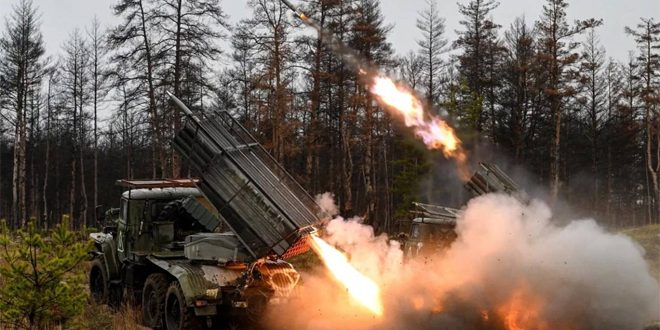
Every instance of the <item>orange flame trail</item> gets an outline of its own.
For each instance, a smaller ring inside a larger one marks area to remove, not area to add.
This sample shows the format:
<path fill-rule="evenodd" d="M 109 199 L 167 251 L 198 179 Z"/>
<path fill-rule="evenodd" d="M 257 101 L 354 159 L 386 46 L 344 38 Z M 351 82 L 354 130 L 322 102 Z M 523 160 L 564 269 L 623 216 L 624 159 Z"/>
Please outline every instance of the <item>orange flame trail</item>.
<path fill-rule="evenodd" d="M 468 179 L 470 175 L 470 171 L 467 166 L 467 157 L 464 151 L 460 140 L 455 133 L 453 128 L 449 126 L 447 122 L 438 117 L 425 113 L 423 104 L 412 91 L 402 86 L 397 86 L 393 80 L 387 77 L 380 75 L 374 75 L 371 79 L 370 92 L 375 95 L 377 100 L 402 117 L 406 126 L 414 128 L 415 134 L 420 137 L 429 149 L 438 149 L 442 151 L 445 157 L 454 159 L 458 165 L 459 173 L 463 179 Z"/>
<path fill-rule="evenodd" d="M 346 256 L 316 235 L 311 235 L 312 247 L 321 258 L 336 280 L 346 287 L 349 294 L 358 302 L 371 311 L 375 315 L 380 317 L 383 313 L 383 307 L 380 296 L 380 289 L 376 283 L 361 273 L 350 264 Z"/>

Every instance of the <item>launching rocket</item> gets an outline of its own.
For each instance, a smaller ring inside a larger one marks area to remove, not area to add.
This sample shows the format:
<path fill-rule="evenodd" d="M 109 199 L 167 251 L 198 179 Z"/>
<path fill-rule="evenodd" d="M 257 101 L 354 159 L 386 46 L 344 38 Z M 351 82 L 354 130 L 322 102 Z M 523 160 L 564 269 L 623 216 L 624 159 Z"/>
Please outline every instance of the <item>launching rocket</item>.
<path fill-rule="evenodd" d="M 301 10 L 296 7 L 290 2 L 287 0 L 281 0 L 282 4 L 283 3 L 293 11 L 301 20 L 306 21 L 308 20 L 308 18 Z"/>

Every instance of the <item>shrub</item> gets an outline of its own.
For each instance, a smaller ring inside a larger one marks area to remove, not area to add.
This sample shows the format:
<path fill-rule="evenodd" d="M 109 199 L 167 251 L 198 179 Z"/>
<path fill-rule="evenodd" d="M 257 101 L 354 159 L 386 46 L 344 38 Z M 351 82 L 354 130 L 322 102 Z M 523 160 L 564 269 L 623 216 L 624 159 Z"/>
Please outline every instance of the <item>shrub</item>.
<path fill-rule="evenodd" d="M 85 277 L 83 263 L 86 259 L 92 243 L 88 241 L 81 241 L 74 232 L 68 230 L 68 224 L 65 218 L 63 222 L 45 235 L 39 232 L 34 223 L 30 222 L 27 228 L 11 233 L 4 222 L 0 224 L 0 275 L 3 279 L 0 285 L 0 322 L 12 328 L 25 329 L 46 328 L 55 324 L 63 325 L 69 320 L 82 312 L 86 302 Z"/>

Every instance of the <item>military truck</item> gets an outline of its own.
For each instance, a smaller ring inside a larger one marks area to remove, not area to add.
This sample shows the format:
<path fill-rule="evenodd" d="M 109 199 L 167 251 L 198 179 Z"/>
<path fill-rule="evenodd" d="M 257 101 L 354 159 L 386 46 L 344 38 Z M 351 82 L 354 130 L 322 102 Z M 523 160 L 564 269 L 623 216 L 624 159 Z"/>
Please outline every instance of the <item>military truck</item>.
<path fill-rule="evenodd" d="M 409 233 L 404 240 L 404 252 L 407 257 L 425 256 L 434 255 L 446 249 L 456 238 L 455 228 L 457 218 L 461 215 L 461 210 L 443 206 L 414 202 L 410 214 L 412 219 Z M 524 191 L 519 188 L 515 182 L 496 165 L 482 162 L 469 181 L 463 186 L 475 196 L 498 192 L 509 194 L 526 203 L 528 198 Z"/>
<path fill-rule="evenodd" d="M 446 249 L 456 238 L 455 228 L 456 224 L 456 220 L 461 211 L 457 209 L 436 205 L 413 202 L 413 208 L 410 213 L 413 218 L 411 221 L 410 232 L 407 236 L 404 245 L 404 254 L 409 257 L 434 255 Z"/>
<path fill-rule="evenodd" d="M 319 206 L 237 121 L 227 111 L 193 112 L 173 96 L 174 101 L 187 116 L 186 123 L 174 139 L 174 147 L 199 175 L 199 179 L 120 180 L 116 183 L 127 190 L 121 194 L 119 210 L 111 210 L 102 232 L 90 234 L 95 243 L 89 277 L 91 296 L 98 303 L 117 306 L 124 298 L 141 306 L 143 324 L 151 328 L 178 329 L 194 329 L 227 319 L 258 320 L 267 306 L 287 299 L 299 279 L 299 273 L 282 258 L 304 251 L 300 246 L 325 218 Z M 230 230 L 222 233 L 223 226 Z"/>

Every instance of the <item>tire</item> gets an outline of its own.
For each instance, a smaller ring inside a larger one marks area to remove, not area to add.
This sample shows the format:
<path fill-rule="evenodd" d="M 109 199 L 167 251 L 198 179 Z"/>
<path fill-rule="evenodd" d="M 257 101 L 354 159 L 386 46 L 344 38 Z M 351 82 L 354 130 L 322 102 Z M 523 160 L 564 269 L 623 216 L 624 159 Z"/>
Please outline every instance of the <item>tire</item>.
<path fill-rule="evenodd" d="M 201 321 L 194 315 L 194 310 L 186 305 L 184 296 L 180 285 L 177 281 L 173 281 L 170 285 L 167 291 L 165 306 L 165 325 L 167 330 L 176 330 L 201 329 L 202 327 Z"/>
<path fill-rule="evenodd" d="M 89 283 L 90 297 L 95 303 L 100 305 L 104 304 L 108 304 L 109 300 L 110 293 L 109 286 L 109 281 L 107 273 L 103 256 L 98 256 L 93 259 L 89 273 Z"/>
<path fill-rule="evenodd" d="M 161 273 L 153 273 L 148 276 L 145 282 L 142 292 L 142 314 L 144 325 L 154 329 L 162 329 L 165 296 L 169 282 L 165 274 Z"/>

